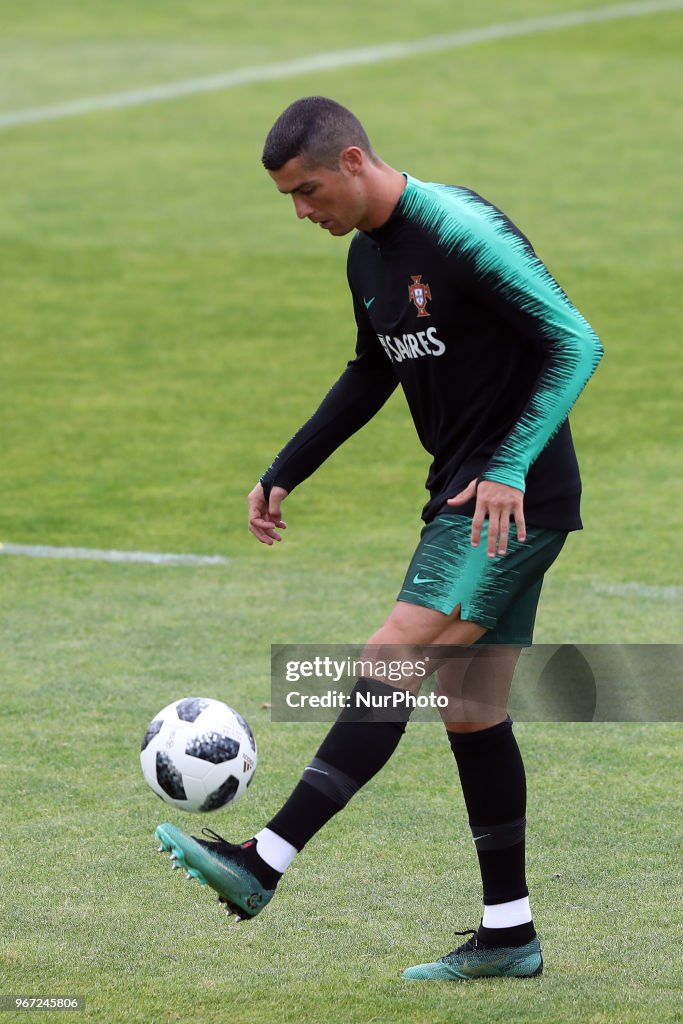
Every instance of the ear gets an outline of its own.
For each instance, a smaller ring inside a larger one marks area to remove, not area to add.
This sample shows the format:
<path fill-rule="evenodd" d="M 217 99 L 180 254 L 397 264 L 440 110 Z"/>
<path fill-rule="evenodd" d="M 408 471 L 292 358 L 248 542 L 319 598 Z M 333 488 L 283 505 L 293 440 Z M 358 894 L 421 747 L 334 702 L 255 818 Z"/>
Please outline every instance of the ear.
<path fill-rule="evenodd" d="M 366 159 L 366 155 L 360 147 L 354 146 L 349 146 L 342 150 L 339 160 L 339 165 L 341 170 L 355 176 L 362 172 Z"/>

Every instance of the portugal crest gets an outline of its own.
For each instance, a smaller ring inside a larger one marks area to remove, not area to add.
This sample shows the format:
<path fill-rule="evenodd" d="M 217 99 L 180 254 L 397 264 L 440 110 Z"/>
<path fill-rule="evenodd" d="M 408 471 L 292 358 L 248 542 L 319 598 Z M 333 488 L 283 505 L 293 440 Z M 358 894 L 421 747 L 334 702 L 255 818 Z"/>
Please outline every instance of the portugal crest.
<path fill-rule="evenodd" d="M 421 282 L 421 275 L 411 275 L 412 282 L 409 286 L 409 298 L 414 304 L 418 312 L 418 317 L 427 317 L 431 315 L 426 310 L 427 301 L 432 299 L 431 293 L 429 285 Z"/>

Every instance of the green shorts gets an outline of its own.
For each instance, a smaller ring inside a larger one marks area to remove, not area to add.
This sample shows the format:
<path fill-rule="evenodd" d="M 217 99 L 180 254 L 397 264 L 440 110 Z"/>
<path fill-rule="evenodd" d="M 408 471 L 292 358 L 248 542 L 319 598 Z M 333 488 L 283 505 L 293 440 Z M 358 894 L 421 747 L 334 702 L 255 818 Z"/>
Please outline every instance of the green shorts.
<path fill-rule="evenodd" d="M 488 522 L 484 523 L 480 544 L 476 548 L 471 545 L 471 517 L 446 512 L 439 515 L 422 529 L 419 542 L 397 600 L 434 609 L 448 615 L 459 604 L 461 618 L 481 625 L 489 631 L 478 642 L 526 646 L 532 644 L 534 623 L 544 575 L 561 550 L 567 535 L 566 531 L 529 527 L 525 543 L 517 541 L 515 524 L 511 523 L 507 554 L 492 559 L 487 556 L 486 546 Z"/>

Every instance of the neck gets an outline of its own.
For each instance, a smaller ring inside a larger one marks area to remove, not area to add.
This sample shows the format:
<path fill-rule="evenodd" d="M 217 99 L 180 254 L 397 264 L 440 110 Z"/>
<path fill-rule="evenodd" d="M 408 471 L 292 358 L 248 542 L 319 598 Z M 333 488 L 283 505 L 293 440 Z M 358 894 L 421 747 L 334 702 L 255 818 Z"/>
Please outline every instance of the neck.
<path fill-rule="evenodd" d="M 406 179 L 404 175 L 382 161 L 370 165 L 367 186 L 367 211 L 363 221 L 356 226 L 362 231 L 371 231 L 383 226 L 392 214 L 406 186 Z"/>

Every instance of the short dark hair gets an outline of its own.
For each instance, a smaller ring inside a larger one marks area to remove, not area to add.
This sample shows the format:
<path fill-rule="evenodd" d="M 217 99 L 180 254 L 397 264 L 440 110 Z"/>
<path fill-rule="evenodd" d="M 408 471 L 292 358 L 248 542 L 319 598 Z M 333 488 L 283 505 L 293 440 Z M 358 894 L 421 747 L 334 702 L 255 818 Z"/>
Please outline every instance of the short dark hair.
<path fill-rule="evenodd" d="M 301 98 L 291 104 L 279 117 L 268 134 L 263 151 L 262 160 L 264 167 L 271 171 L 279 170 L 290 160 L 301 155 L 310 166 L 323 166 L 335 169 L 339 168 L 339 155 L 347 146 L 356 146 L 363 150 L 373 161 L 377 159 L 364 128 L 352 112 L 334 100 L 318 96 Z"/>

